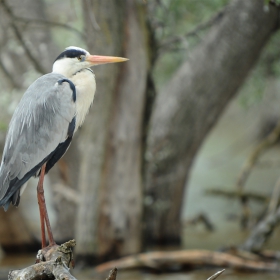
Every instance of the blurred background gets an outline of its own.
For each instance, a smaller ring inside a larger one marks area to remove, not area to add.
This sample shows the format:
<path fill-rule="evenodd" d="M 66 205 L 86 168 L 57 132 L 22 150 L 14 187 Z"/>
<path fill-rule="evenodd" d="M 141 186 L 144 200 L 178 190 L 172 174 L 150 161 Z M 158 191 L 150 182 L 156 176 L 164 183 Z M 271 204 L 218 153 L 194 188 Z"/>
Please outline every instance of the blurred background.
<path fill-rule="evenodd" d="M 0 146 L 2 151 L 9 121 L 15 108 L 26 89 L 36 78 L 51 71 L 55 59 L 67 46 L 79 46 L 93 54 L 129 57 L 128 63 L 94 67 L 98 90 L 94 102 L 83 126 L 76 135 L 68 151 L 46 178 L 45 189 L 55 240 L 59 243 L 75 238 L 78 244 L 75 249 L 76 261 L 92 265 L 103 261 L 149 250 L 190 249 L 219 249 L 234 246 L 241 246 L 250 252 L 268 249 L 279 250 L 278 226 L 280 213 L 278 206 L 280 190 L 279 174 L 280 160 L 280 124 L 279 120 L 280 88 L 279 9 L 274 2 L 259 0 L 219 0 L 207 1 L 177 0 L 77 0 L 0 0 Z M 10 207 L 9 212 L 0 211 L 0 241 L 2 256 L 17 253 L 28 253 L 38 250 L 40 243 L 39 215 L 35 191 L 37 180 L 31 179 L 18 208 Z M 274 218 L 263 241 L 256 245 L 254 238 L 259 224 L 264 223 L 269 216 Z"/>

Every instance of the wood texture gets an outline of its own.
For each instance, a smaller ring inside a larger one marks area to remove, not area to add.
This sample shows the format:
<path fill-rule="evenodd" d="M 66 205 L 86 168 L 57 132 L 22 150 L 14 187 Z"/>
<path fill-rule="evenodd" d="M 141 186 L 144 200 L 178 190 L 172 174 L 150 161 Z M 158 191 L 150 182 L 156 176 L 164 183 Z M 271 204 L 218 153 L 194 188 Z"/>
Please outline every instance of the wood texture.
<path fill-rule="evenodd" d="M 166 271 L 174 269 L 174 267 L 178 269 L 181 266 L 194 266 L 198 267 L 203 266 L 210 266 L 228 268 L 244 271 L 268 271 L 279 272 L 280 270 L 277 261 L 268 260 L 262 259 L 255 255 L 256 256 L 251 255 L 251 258 L 246 258 L 228 253 L 207 251 L 208 250 L 183 250 L 181 251 L 159 252 L 154 252 L 144 253 L 126 257 L 99 265 L 95 267 L 95 271 L 100 273 L 108 270 L 114 267 L 118 267 L 119 270 L 124 269 L 147 268 L 162 271 Z"/>
<path fill-rule="evenodd" d="M 193 51 L 156 98 L 151 119 L 146 156 L 147 161 L 145 171 L 145 198 L 149 200 L 150 204 L 146 206 L 144 218 L 147 222 L 145 237 L 158 242 L 179 241 L 181 232 L 180 217 L 185 188 L 193 161 L 202 143 L 223 112 L 227 105 L 236 94 L 257 60 L 263 48 L 278 27 L 278 12 L 276 7 L 271 6 L 268 11 L 264 11 L 262 0 L 252 0 L 248 1 L 236 0 L 231 2 L 218 22 L 212 27 L 199 46 Z"/>

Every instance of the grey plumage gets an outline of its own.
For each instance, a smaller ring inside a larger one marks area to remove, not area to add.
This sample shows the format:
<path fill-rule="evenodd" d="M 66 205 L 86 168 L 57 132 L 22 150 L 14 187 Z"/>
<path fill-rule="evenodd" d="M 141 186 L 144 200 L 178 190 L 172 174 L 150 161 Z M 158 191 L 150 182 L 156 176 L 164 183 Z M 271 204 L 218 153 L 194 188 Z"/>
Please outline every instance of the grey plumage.
<path fill-rule="evenodd" d="M 13 195 L 18 196 L 17 190 L 19 190 L 22 184 L 39 171 L 41 166 L 38 166 L 38 170 L 33 170 L 34 174 L 28 174 L 36 166 L 47 158 L 51 153 L 55 151 L 59 144 L 65 142 L 68 136 L 68 128 L 76 113 L 76 106 L 73 99 L 73 93 L 69 83 L 65 82 L 61 83 L 58 82 L 66 78 L 62 75 L 54 73 L 50 73 L 39 78 L 27 89 L 16 109 L 9 126 L 0 169 L 0 205 L 7 209 L 12 199 L 16 204 L 18 197 L 11 198 Z M 24 180 L 27 173 L 29 177 Z M 21 184 L 15 184 L 21 180 Z"/>
<path fill-rule="evenodd" d="M 70 144 L 74 133 L 83 122 L 95 95 L 96 86 L 94 73 L 88 68 L 96 65 L 126 61 L 126 58 L 91 55 L 85 50 L 74 46 L 67 48 L 58 56 L 53 65 L 53 72 L 38 79 L 27 89 L 15 111 L 9 126 L 0 169 L 0 206 L 7 210 L 11 202 L 15 205 L 19 205 L 20 194 L 20 190 L 23 184 L 28 181 L 31 176 L 38 175 L 42 167 L 48 172 L 57 161 L 61 158 L 68 148 Z M 41 222 L 46 218 L 46 211 L 41 210 L 44 212 L 40 212 Z M 45 207 L 41 196 L 40 205 Z M 42 182 L 44 177 L 44 172 L 42 172 Z M 41 182 L 39 187 L 43 188 Z"/>

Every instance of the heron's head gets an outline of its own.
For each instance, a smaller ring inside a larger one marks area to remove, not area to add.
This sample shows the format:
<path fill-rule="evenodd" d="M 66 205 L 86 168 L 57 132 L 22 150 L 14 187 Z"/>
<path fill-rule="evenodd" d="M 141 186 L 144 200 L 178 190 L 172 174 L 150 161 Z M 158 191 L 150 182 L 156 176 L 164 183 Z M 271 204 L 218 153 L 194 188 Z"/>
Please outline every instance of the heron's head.
<path fill-rule="evenodd" d="M 56 59 L 53 65 L 53 72 L 62 74 L 66 76 L 66 77 L 70 77 L 82 69 L 91 67 L 97 65 L 109 63 L 123 62 L 129 59 L 118 57 L 93 55 L 92 55 L 87 51 L 81 48 L 72 46 L 65 49 Z"/>

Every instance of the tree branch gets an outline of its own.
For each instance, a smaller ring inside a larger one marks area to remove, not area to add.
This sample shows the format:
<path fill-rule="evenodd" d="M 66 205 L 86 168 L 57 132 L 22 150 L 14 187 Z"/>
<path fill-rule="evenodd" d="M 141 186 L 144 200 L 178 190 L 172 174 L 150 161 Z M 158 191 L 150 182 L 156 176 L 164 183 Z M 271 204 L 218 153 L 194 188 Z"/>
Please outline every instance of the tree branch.
<path fill-rule="evenodd" d="M 59 195 L 63 198 L 69 201 L 70 202 L 75 203 L 73 204 L 78 205 L 81 201 L 80 193 L 70 188 L 70 187 L 60 183 L 58 183 L 53 186 L 53 191 Z"/>
<path fill-rule="evenodd" d="M 36 59 L 33 55 L 28 47 L 25 42 L 23 38 L 19 29 L 15 23 L 15 18 L 13 13 L 9 6 L 7 4 L 5 0 L 1 0 L 0 3 L 10 18 L 10 25 L 12 28 L 16 37 L 21 44 L 28 58 L 29 58 L 33 65 L 36 70 L 40 73 L 45 74 L 46 71 L 44 70 L 42 66 Z"/>
<path fill-rule="evenodd" d="M 70 272 L 70 265 L 74 266 L 73 265 L 73 249 L 76 244 L 75 240 L 71 240 L 59 246 L 57 245 L 50 247 L 44 248 L 38 252 L 37 257 L 37 263 L 26 268 L 19 270 L 14 270 L 9 272 L 8 276 L 8 280 L 18 280 L 16 279 L 26 280 L 47 279 L 49 278 L 59 280 L 77 280 Z M 105 280 L 116 280 L 117 272 L 117 268 L 115 268 L 110 271 L 109 275 Z"/>
<path fill-rule="evenodd" d="M 280 136 L 280 120 L 279 120 L 275 127 L 270 133 L 270 134 L 261 141 L 254 149 L 249 156 L 242 168 L 237 180 L 236 187 L 239 193 L 241 203 L 242 207 L 242 217 L 241 221 L 242 227 L 246 227 L 249 219 L 250 214 L 250 210 L 248 207 L 248 201 L 244 195 L 243 192 L 244 186 L 249 176 L 255 165 L 256 165 L 259 158 L 263 152 L 274 144 L 276 143 Z"/>
<path fill-rule="evenodd" d="M 8 69 L 6 67 L 1 59 L 0 60 L 0 67 L 3 73 L 6 77 L 11 85 L 15 88 L 19 89 L 21 88 L 19 84 L 18 84 L 16 79 L 14 79 L 13 75 L 9 73 Z"/>
<path fill-rule="evenodd" d="M 37 263 L 21 270 L 10 271 L 8 276 L 8 280 L 25 279 L 31 280 L 48 278 L 53 277 L 58 280 L 67 280 L 65 279 L 73 280 L 77 279 L 73 276 L 72 276 L 69 270 L 70 264 L 72 264 L 72 255 L 73 257 L 72 249 L 76 244 L 75 240 L 71 240 L 59 246 L 57 245 L 52 247 L 48 247 L 44 248 L 38 252 L 37 259 Z"/>
<path fill-rule="evenodd" d="M 248 270 L 255 271 L 280 271 L 278 262 L 268 261 L 264 257 L 263 259 L 258 256 L 253 254 L 240 256 L 241 255 L 234 255 L 230 253 L 219 252 L 215 252 L 204 250 L 183 250 L 181 251 L 159 252 L 153 252 L 137 254 L 132 256 L 125 257 L 117 260 L 104 263 L 95 267 L 95 271 L 99 273 L 106 271 L 114 267 L 118 267 L 118 269 L 149 268 L 165 271 L 175 266 L 173 265 L 180 266 L 188 265 L 200 267 L 208 265 L 218 267 L 228 267 L 239 270 L 248 271 Z"/>
<path fill-rule="evenodd" d="M 232 199 L 240 199 L 241 195 L 240 193 L 235 190 L 228 190 L 224 188 L 220 187 L 221 188 L 212 188 L 205 191 L 206 194 L 209 195 L 220 196 Z M 260 202 L 263 203 L 269 199 L 269 198 L 270 197 L 260 193 L 255 192 L 247 191 L 241 194 L 247 200 L 252 200 L 256 202 Z"/>
<path fill-rule="evenodd" d="M 153 203 L 145 206 L 144 217 L 146 223 L 144 236 L 162 243 L 169 240 L 178 240 L 181 225 L 180 216 L 183 195 L 191 166 L 198 151 L 206 137 L 223 112 L 226 106 L 237 92 L 259 57 L 263 48 L 271 36 L 278 28 L 279 12 L 277 8 L 270 6 L 268 12 L 263 11 L 264 2 L 260 0 L 253 0 L 247 1 L 238 0 L 229 2 L 226 15 L 216 25 L 211 28 L 201 44 L 188 55 L 188 60 L 182 63 L 178 69 L 156 97 L 150 121 L 145 154 L 144 181 L 145 188 L 144 196 L 152 199 Z M 156 207 L 159 205 L 168 205 L 164 208 Z"/>
<path fill-rule="evenodd" d="M 213 280 L 220 276 L 225 270 L 225 269 L 222 270 L 217 272 L 213 275 L 206 280 Z"/>
<path fill-rule="evenodd" d="M 243 190 L 245 184 L 253 168 L 256 164 L 260 156 L 266 149 L 274 144 L 279 139 L 280 135 L 280 120 L 279 120 L 272 132 L 259 143 L 254 149 L 249 156 L 242 168 L 237 180 L 236 186 L 240 191 Z"/>
<path fill-rule="evenodd" d="M 225 6 L 212 17 L 208 20 L 207 21 L 197 25 L 195 28 L 188 32 L 180 36 L 173 36 L 164 41 L 159 45 L 158 49 L 160 53 L 168 51 L 173 48 L 174 44 L 176 44 L 183 41 L 184 40 L 188 37 L 195 36 L 197 36 L 197 33 L 206 29 L 212 26 L 220 20 L 224 15 L 227 9 L 227 6 Z"/>
<path fill-rule="evenodd" d="M 72 26 L 65 24 L 57 22 L 50 21 L 41 19 L 33 19 L 23 18 L 15 16 L 14 15 L 14 20 L 17 21 L 22 22 L 26 24 L 40 24 L 54 26 L 66 29 L 75 33 L 82 39 L 85 40 L 86 36 L 85 34 L 77 29 L 72 27 Z"/>
<path fill-rule="evenodd" d="M 255 226 L 250 235 L 240 248 L 247 251 L 258 252 L 260 251 L 265 243 L 271 236 L 275 228 L 280 222 L 280 206 L 277 207 L 279 200 L 280 182 L 280 178 L 278 178 L 273 191 L 269 205 L 267 215 Z"/>

